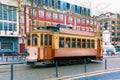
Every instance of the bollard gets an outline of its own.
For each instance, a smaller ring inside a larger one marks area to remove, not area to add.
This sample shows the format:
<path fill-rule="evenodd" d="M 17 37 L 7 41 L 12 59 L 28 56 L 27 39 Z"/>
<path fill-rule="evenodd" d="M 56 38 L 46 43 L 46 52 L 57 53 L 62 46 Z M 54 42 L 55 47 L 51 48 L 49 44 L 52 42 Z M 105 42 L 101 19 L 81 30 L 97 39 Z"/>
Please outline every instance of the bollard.
<path fill-rule="evenodd" d="M 12 57 L 12 60 L 14 60 L 14 54 Z"/>
<path fill-rule="evenodd" d="M 11 80 L 13 80 L 13 64 L 11 64 Z"/>
<path fill-rule="evenodd" d="M 105 58 L 105 70 L 107 70 L 107 60 Z"/>
<path fill-rule="evenodd" d="M 19 56 L 19 61 L 21 61 L 21 56 Z"/>
<path fill-rule="evenodd" d="M 84 57 L 84 72 L 86 72 L 86 59 Z"/>
<path fill-rule="evenodd" d="M 2 61 L 4 61 L 4 58 L 5 56 L 3 52 L 2 57 Z"/>
<path fill-rule="evenodd" d="M 58 61 L 56 60 L 55 64 L 56 62 L 56 77 L 58 77 Z"/>
<path fill-rule="evenodd" d="M 8 62 L 8 56 L 6 56 L 6 62 Z"/>

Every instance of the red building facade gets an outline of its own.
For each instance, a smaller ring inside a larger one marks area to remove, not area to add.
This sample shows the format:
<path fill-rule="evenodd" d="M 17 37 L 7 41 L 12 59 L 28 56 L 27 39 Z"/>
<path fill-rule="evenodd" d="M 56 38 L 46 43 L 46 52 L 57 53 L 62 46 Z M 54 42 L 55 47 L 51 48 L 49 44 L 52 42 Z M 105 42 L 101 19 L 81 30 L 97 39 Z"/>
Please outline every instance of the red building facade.
<path fill-rule="evenodd" d="M 42 9 L 35 9 L 34 12 L 34 28 L 40 27 L 44 27 L 50 25 L 62 24 L 73 27 L 75 29 L 78 31 L 80 31 L 80 33 L 82 32 L 91 33 L 87 35 L 90 36 L 91 36 L 92 33 L 92 36 L 95 36 L 97 32 L 98 23 L 96 18 L 91 17 L 78 14 L 70 12 L 61 11 L 50 9 L 44 8 L 40 8 Z M 24 31 L 25 33 L 28 32 L 32 31 L 32 24 L 31 17 L 29 15 L 24 14 L 25 18 L 24 16 L 25 23 L 24 21 L 24 25 L 26 29 L 23 29 L 26 31 Z M 29 14 L 31 14 L 30 8 L 25 7 L 24 10 L 26 12 L 28 11 Z M 30 21 L 25 21 L 28 20 L 29 20 Z M 28 19 L 27 18 L 28 15 Z"/>

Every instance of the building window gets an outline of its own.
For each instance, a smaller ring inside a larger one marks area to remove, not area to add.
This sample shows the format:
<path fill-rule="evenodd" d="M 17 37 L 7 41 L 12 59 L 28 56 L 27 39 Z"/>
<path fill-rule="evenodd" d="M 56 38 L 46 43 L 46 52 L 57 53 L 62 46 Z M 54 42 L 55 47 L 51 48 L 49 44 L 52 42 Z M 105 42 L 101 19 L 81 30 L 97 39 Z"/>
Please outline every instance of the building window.
<path fill-rule="evenodd" d="M 17 19 L 17 15 L 16 8 L 13 8 L 13 21 L 16 21 Z"/>
<path fill-rule="evenodd" d="M 40 10 L 42 11 L 39 11 L 39 16 L 42 18 L 44 18 L 44 11 Z"/>
<path fill-rule="evenodd" d="M 88 30 L 90 29 L 86 28 L 86 32 L 90 31 Z"/>
<path fill-rule="evenodd" d="M 77 18 L 77 23 L 80 23 L 80 18 Z"/>
<path fill-rule="evenodd" d="M 85 19 L 82 19 L 82 24 L 85 24 Z"/>
<path fill-rule="evenodd" d="M 12 23 L 9 23 L 9 31 L 12 31 Z"/>
<path fill-rule="evenodd" d="M 73 19 L 72 16 L 69 16 L 68 19 L 69 22 L 72 22 Z"/>
<path fill-rule="evenodd" d="M 7 6 L 3 6 L 3 10 L 4 20 L 7 20 L 7 16 L 8 18 L 7 13 Z"/>
<path fill-rule="evenodd" d="M 60 14 L 59 17 L 60 21 L 63 21 L 64 17 L 63 19 L 63 14 Z"/>
<path fill-rule="evenodd" d="M 6 22 L 4 22 L 4 30 L 7 31 L 8 29 L 8 23 Z"/>
<path fill-rule="evenodd" d="M 12 14 L 13 11 L 13 8 L 12 7 L 8 7 L 8 13 L 9 21 L 12 21 L 13 12 Z"/>
<path fill-rule="evenodd" d="M 66 3 L 66 9 L 69 10 L 70 10 L 70 4 L 68 3 Z"/>
<path fill-rule="evenodd" d="M 96 26 L 97 25 L 97 21 L 94 21 L 94 25 Z"/>
<path fill-rule="evenodd" d="M 51 18 L 51 13 L 50 12 L 46 12 L 46 18 L 49 19 Z"/>
<path fill-rule="evenodd" d="M 85 29 L 86 28 L 82 27 L 82 31 L 85 31 Z"/>
<path fill-rule="evenodd" d="M 89 24 L 89 19 L 88 20 L 87 18 L 86 23 Z"/>
<path fill-rule="evenodd" d="M 43 27 L 44 26 L 44 22 L 39 21 L 41 22 L 39 22 L 40 27 Z"/>
<path fill-rule="evenodd" d="M 3 22 L 0 22 L 0 30 L 3 30 Z"/>
<path fill-rule="evenodd" d="M 93 24 L 93 20 L 91 18 L 90 22 L 91 26 Z"/>
<path fill-rule="evenodd" d="M 3 11 L 2 4 L 0 4 L 0 20 L 2 20 L 2 13 Z"/>
<path fill-rule="evenodd" d="M 17 31 L 17 27 L 16 23 L 13 23 L 13 31 Z"/>
<path fill-rule="evenodd" d="M 57 20 L 57 17 L 58 19 L 57 13 L 53 13 L 53 19 Z"/>
<path fill-rule="evenodd" d="M 8 49 L 13 50 L 13 43 L 11 42 L 1 42 L 1 49 Z"/>

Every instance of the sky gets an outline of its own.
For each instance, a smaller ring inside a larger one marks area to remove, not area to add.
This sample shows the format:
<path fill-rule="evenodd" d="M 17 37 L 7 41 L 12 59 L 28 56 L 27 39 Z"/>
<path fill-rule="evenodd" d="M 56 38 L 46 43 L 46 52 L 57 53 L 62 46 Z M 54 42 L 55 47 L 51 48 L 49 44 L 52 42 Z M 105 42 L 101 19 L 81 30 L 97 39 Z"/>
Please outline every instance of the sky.
<path fill-rule="evenodd" d="M 91 14 L 93 15 L 97 15 L 108 12 L 119 13 L 120 13 L 120 0 L 62 0 L 68 2 L 69 2 L 73 4 L 76 4 L 87 7 L 91 9 Z"/>

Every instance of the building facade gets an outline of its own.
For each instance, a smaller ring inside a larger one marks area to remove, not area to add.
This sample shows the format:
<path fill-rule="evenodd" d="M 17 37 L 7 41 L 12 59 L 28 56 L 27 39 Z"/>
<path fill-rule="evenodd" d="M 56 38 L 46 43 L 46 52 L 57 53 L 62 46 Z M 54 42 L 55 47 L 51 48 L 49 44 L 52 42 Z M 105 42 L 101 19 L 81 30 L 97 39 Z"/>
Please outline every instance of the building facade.
<path fill-rule="evenodd" d="M 118 14 L 107 12 L 109 13 L 103 14 L 102 14 L 99 16 L 98 17 L 99 26 L 101 35 L 102 36 L 106 34 L 102 34 L 103 32 L 108 31 L 110 35 L 109 39 L 111 39 L 104 42 L 105 45 L 109 40 L 111 44 L 114 45 L 120 45 L 120 15 Z M 102 38 L 106 38 L 108 37 L 104 37 Z"/>
<path fill-rule="evenodd" d="M 18 48 L 19 42 L 19 30 L 18 19 L 18 15 L 17 8 L 18 6 L 16 1 L 14 0 L 0 0 L 0 52 L 8 51 L 19 52 L 19 46 Z"/>

